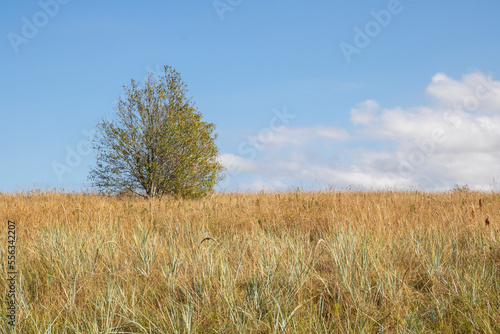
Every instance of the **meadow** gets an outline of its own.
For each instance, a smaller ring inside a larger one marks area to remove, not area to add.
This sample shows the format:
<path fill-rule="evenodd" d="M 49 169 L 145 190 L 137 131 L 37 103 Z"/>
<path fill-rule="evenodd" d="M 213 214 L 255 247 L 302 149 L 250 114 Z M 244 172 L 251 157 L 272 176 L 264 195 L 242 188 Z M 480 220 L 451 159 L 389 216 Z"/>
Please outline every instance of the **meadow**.
<path fill-rule="evenodd" d="M 1 279 L 0 326 L 2 333 L 368 333 L 500 333 L 500 194 L 457 190 L 445 193 L 328 191 L 320 192 L 294 191 L 279 193 L 216 193 L 200 200 L 167 198 L 149 200 L 140 198 L 36 191 L 0 195 L 2 279 L 7 277 L 7 220 L 16 221 L 17 308 L 16 325 L 13 331 L 6 318 L 8 281 Z"/>

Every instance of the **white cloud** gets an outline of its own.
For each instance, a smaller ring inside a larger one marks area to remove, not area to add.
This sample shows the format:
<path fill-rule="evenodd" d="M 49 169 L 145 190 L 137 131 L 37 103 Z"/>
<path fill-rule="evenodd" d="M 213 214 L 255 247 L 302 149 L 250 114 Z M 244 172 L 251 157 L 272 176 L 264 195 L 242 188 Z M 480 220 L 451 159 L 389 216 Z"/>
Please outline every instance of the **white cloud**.
<path fill-rule="evenodd" d="M 376 117 L 376 113 L 380 110 L 380 106 L 377 101 L 371 100 L 367 100 L 364 102 L 358 103 L 355 108 L 351 108 L 351 120 L 354 125 L 360 124 L 368 124 L 374 121 Z"/>
<path fill-rule="evenodd" d="M 339 140 L 339 141 L 348 139 L 350 137 L 349 136 L 346 130 L 332 127 L 318 126 L 314 131 L 315 134 L 320 138 L 325 138 L 335 140 Z"/>
<path fill-rule="evenodd" d="M 301 183 L 324 186 L 329 185 L 344 187 L 351 185 L 372 189 L 407 189 L 411 187 L 422 187 L 428 189 L 446 189 L 458 184 L 468 184 L 470 188 L 483 189 L 499 188 L 493 182 L 494 177 L 499 179 L 500 169 L 500 83 L 481 73 L 474 72 L 463 76 L 460 82 L 440 73 L 435 75 L 425 91 L 436 100 L 431 105 L 408 108 L 395 107 L 383 108 L 375 100 L 367 100 L 358 104 L 350 110 L 351 122 L 358 127 L 355 132 L 350 134 L 344 129 L 322 126 L 303 128 L 281 127 L 274 135 L 273 141 L 252 161 L 236 155 L 224 154 L 225 164 L 236 166 L 249 178 L 268 184 L 292 185 L 296 186 Z M 331 143 L 340 154 L 335 156 L 325 143 Z M 359 148 L 352 149 L 352 143 L 356 143 Z M 247 184 L 261 185 L 256 181 Z M 348 138 L 350 145 L 343 145 Z"/>
<path fill-rule="evenodd" d="M 255 162 L 250 160 L 243 157 L 228 153 L 224 153 L 219 156 L 220 162 L 225 167 L 228 172 L 234 172 L 253 173 L 260 168 Z"/>
<path fill-rule="evenodd" d="M 278 180 L 272 180 L 268 181 L 257 179 L 253 181 L 248 183 L 240 183 L 238 186 L 238 190 L 243 191 L 248 191 L 252 192 L 259 191 L 285 191 L 290 189 L 290 186 L 285 184 Z"/>
<path fill-rule="evenodd" d="M 473 72 L 462 77 L 462 81 L 457 81 L 441 73 L 436 74 L 427 88 L 426 92 L 440 103 L 448 107 L 457 109 L 462 107 L 468 111 L 498 111 L 500 107 L 500 81 L 493 80 L 492 77 L 479 72 Z"/>
<path fill-rule="evenodd" d="M 286 126 L 279 126 L 273 131 L 269 129 L 264 133 L 260 132 L 254 136 L 250 136 L 250 142 L 257 142 L 257 147 L 266 146 L 268 149 L 272 147 L 280 147 L 286 145 L 304 145 L 313 140 L 320 139 L 324 139 L 338 141 L 345 140 L 349 138 L 348 134 L 346 130 L 333 127 L 318 126 L 314 127 L 297 128 Z"/>

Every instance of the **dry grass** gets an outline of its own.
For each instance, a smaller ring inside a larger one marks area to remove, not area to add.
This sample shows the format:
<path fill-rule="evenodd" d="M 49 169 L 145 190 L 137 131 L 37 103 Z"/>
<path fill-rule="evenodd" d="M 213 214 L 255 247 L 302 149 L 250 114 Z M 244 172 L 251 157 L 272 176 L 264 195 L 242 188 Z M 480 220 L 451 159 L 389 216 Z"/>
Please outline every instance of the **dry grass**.
<path fill-rule="evenodd" d="M 0 216 L 3 225 L 8 219 L 17 221 L 18 269 L 17 294 L 19 306 L 17 333 L 343 333 L 500 332 L 500 195 L 462 191 L 440 194 L 413 192 L 306 192 L 239 194 L 219 194 L 197 201 L 167 199 L 150 201 L 138 199 L 55 193 L 0 194 Z M 1 293 L 0 331 L 8 332 L 5 315 L 6 293 Z M 6 229 L 2 229 L 0 253 L 4 266 L 6 257 Z M 6 291 L 6 281 L 1 279 L 2 289 Z M 2 266 L 2 277 L 6 277 L 6 268 Z"/>

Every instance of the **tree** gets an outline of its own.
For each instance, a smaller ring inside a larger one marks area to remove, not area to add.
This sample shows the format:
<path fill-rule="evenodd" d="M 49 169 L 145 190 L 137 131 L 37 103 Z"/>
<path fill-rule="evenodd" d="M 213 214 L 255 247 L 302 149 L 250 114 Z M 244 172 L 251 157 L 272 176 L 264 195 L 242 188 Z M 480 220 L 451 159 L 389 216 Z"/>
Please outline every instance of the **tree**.
<path fill-rule="evenodd" d="M 130 86 L 124 86 L 125 94 L 117 100 L 113 121 L 103 120 L 97 124 L 96 134 L 93 140 L 93 146 L 97 151 L 97 162 L 95 167 L 90 170 L 89 181 L 102 192 L 116 194 L 125 190 L 146 197 L 152 197 L 170 194 L 190 198 L 203 196 L 210 192 L 222 177 L 223 168 L 218 159 L 218 149 L 215 143 L 217 136 L 214 124 L 202 121 L 202 115 L 195 107 L 191 100 L 186 98 L 187 86 L 182 80 L 179 73 L 169 66 L 165 66 L 165 74 L 156 78 L 150 73 L 143 86 L 132 79 Z"/>

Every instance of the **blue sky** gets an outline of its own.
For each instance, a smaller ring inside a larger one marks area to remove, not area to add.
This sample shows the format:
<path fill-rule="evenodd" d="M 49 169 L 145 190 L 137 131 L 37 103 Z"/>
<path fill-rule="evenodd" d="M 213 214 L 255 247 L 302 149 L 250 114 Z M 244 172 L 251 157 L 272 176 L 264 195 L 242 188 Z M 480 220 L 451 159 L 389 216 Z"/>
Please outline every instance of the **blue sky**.
<path fill-rule="evenodd" d="M 500 1 L 426 1 L 422 0 L 356 1 L 209 0 L 205 1 L 112 1 L 42 0 L 38 1 L 7 1 L 0 5 L 0 54 L 1 112 L 0 151 L 0 191 L 37 188 L 86 189 L 89 169 L 94 163 L 94 153 L 88 151 L 86 134 L 91 133 L 100 118 L 112 115 L 112 105 L 130 79 L 142 80 L 149 71 L 157 72 L 165 65 L 171 65 L 180 72 L 205 120 L 216 123 L 222 162 L 228 167 L 228 178 L 218 187 L 225 190 L 277 189 L 300 186 L 311 188 L 354 186 L 369 189 L 407 189 L 415 187 L 440 190 L 463 184 L 482 189 L 498 189 L 495 178 L 500 179 L 500 63 L 497 58 L 500 53 Z"/>

